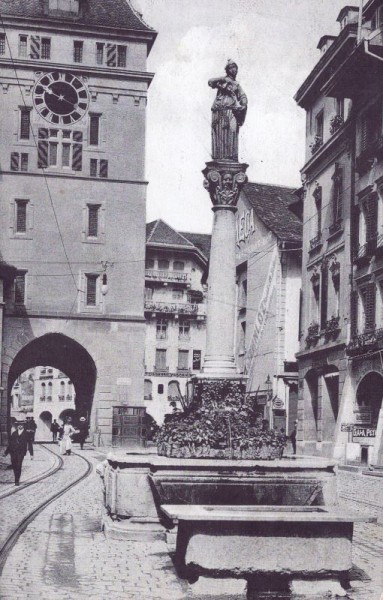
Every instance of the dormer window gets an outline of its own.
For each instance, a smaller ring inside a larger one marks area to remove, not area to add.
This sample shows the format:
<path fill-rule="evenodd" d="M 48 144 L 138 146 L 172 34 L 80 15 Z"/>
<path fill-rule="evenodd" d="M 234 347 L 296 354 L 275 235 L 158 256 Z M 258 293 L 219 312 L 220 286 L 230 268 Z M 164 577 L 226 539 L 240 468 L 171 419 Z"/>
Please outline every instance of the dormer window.
<path fill-rule="evenodd" d="M 79 14 L 79 0 L 49 0 L 49 11 L 57 11 L 70 13 L 75 14 Z"/>

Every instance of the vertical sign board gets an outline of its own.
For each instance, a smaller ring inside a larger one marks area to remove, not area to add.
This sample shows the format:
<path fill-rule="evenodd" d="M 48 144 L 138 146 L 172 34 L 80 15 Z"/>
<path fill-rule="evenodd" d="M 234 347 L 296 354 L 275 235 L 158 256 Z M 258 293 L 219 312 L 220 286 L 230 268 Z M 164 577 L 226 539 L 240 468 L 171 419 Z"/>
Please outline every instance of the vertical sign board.
<path fill-rule="evenodd" d="M 192 367 L 193 370 L 198 370 L 198 372 L 201 368 L 201 350 L 193 350 Z"/>

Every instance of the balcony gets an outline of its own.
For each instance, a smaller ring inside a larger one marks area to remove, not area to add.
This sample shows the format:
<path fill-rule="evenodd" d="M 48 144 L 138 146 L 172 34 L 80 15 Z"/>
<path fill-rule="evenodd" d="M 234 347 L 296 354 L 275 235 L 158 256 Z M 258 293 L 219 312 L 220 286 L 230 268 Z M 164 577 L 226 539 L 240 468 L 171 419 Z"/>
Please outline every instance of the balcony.
<path fill-rule="evenodd" d="M 355 169 L 359 175 L 362 175 L 371 169 L 371 166 L 375 158 L 379 160 L 383 159 L 383 136 L 381 135 L 374 139 L 370 140 L 366 146 L 358 155 L 355 160 Z"/>
<path fill-rule="evenodd" d="M 324 333 L 326 340 L 326 341 L 335 340 L 338 336 L 341 330 L 340 323 L 340 317 L 338 316 L 334 316 L 326 322 Z"/>
<path fill-rule="evenodd" d="M 145 269 L 145 279 L 151 281 L 155 281 L 166 284 L 170 282 L 183 283 L 189 287 L 191 283 L 191 274 L 183 271 L 154 270 L 150 269 Z"/>
<path fill-rule="evenodd" d="M 314 155 L 319 149 L 319 148 L 323 146 L 323 136 L 319 135 L 316 135 L 313 142 L 310 144 L 311 154 Z"/>
<path fill-rule="evenodd" d="M 343 229 L 343 223 L 342 219 L 338 219 L 338 220 L 332 223 L 329 227 L 329 237 L 335 236 L 337 233 L 341 233 Z"/>
<path fill-rule="evenodd" d="M 320 328 L 318 323 L 311 323 L 308 328 L 307 333 L 307 335 L 305 339 L 307 348 L 310 348 L 311 346 L 315 346 L 320 337 Z"/>
<path fill-rule="evenodd" d="M 377 237 L 370 238 L 366 243 L 360 245 L 357 249 L 356 254 L 354 257 L 354 264 L 358 266 L 362 266 L 368 263 L 375 253 L 377 248 Z"/>
<path fill-rule="evenodd" d="M 320 231 L 315 237 L 310 240 L 309 244 L 310 248 L 309 247 L 309 252 L 311 252 L 317 249 L 319 249 L 322 244 L 322 236 Z"/>
<path fill-rule="evenodd" d="M 204 318 L 206 315 L 206 305 L 204 304 L 181 303 L 167 302 L 156 302 L 152 300 L 146 300 L 144 306 L 145 312 L 149 312 L 154 314 L 159 313 L 164 314 L 183 315 L 194 316 L 198 318 Z"/>
<path fill-rule="evenodd" d="M 366 330 L 363 334 L 356 334 L 352 339 L 346 349 L 346 354 L 351 357 L 355 356 L 369 353 L 383 348 L 383 328 L 378 329 L 374 328 Z"/>
<path fill-rule="evenodd" d="M 159 374 L 165 374 L 169 373 L 169 366 L 162 366 L 154 365 L 153 370 L 154 373 Z"/>
<path fill-rule="evenodd" d="M 188 375 L 192 374 L 191 373 L 191 369 L 189 367 L 177 366 L 177 374 Z"/>

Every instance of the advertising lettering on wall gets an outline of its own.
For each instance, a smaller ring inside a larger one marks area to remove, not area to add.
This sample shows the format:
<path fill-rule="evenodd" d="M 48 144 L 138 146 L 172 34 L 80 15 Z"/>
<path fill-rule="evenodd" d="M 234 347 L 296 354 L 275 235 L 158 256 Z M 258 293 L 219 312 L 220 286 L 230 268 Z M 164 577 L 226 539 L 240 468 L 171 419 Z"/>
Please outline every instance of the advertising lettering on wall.
<path fill-rule="evenodd" d="M 236 219 L 236 243 L 239 248 L 241 241 L 245 242 L 250 238 L 251 234 L 255 232 L 254 213 L 254 209 L 244 210 L 239 214 Z"/>
<path fill-rule="evenodd" d="M 365 427 L 355 426 L 354 424 L 353 431 L 353 439 L 356 438 L 375 438 L 376 436 L 376 428 L 370 427 Z"/>

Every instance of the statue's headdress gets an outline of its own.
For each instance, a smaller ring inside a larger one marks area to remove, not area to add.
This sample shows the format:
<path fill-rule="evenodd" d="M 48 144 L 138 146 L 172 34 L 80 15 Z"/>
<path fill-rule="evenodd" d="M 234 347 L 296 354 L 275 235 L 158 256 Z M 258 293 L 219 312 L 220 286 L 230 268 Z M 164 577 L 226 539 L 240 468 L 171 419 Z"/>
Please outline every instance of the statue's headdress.
<path fill-rule="evenodd" d="M 225 71 L 227 72 L 230 66 L 235 65 L 238 69 L 238 66 L 236 62 L 231 59 L 228 59 L 227 63 L 225 67 Z"/>

